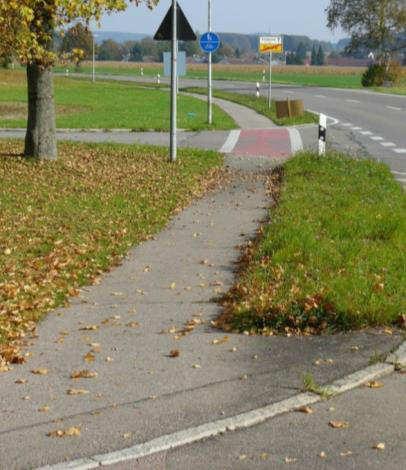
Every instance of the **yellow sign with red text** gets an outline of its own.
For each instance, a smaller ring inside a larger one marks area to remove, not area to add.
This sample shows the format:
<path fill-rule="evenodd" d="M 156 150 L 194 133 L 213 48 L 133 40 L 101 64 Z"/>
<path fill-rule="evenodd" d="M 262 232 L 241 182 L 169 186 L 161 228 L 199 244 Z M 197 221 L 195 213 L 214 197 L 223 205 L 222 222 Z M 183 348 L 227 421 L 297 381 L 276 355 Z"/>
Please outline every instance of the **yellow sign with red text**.
<path fill-rule="evenodd" d="M 283 39 L 281 35 L 276 35 L 272 36 L 260 37 L 259 46 L 259 53 L 283 53 Z"/>

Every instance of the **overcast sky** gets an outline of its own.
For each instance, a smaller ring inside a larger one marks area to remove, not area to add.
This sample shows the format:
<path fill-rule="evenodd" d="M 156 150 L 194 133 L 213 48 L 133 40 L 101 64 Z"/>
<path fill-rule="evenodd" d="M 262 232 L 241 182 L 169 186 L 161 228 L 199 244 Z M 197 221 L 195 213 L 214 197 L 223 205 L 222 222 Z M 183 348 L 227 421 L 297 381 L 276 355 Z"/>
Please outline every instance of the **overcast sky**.
<path fill-rule="evenodd" d="M 326 28 L 326 20 L 325 9 L 330 0 L 212 0 L 213 16 L 213 29 L 222 32 L 250 33 L 265 32 L 293 34 L 303 34 L 315 39 L 319 39 L 336 41 L 343 36 L 339 33 L 333 33 Z M 172 0 L 161 0 L 159 5 L 153 12 L 146 8 L 130 6 L 125 13 L 111 15 L 104 18 L 102 24 L 101 30 L 154 34 L 170 5 Z M 193 28 L 201 32 L 207 30 L 207 10 L 208 0 L 178 0 Z"/>

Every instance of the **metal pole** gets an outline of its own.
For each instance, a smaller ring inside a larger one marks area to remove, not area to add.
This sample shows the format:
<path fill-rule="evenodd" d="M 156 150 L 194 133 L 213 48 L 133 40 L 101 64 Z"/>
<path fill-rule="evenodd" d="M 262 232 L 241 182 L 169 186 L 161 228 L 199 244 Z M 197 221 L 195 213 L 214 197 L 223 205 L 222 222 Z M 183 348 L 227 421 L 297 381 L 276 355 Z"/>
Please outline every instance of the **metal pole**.
<path fill-rule="evenodd" d="M 94 32 L 92 35 L 92 71 L 92 81 L 94 84 L 95 80 L 95 41 Z"/>
<path fill-rule="evenodd" d="M 171 99 L 170 140 L 170 161 L 175 163 L 177 156 L 177 0 L 172 0 L 172 56 L 171 79 Z"/>
<path fill-rule="evenodd" d="M 212 54 L 213 53 L 209 52 L 208 59 L 208 124 L 211 125 L 213 120 L 212 113 Z M 211 4 L 211 0 L 208 0 L 208 32 L 210 33 L 212 30 L 212 19 Z"/>
<path fill-rule="evenodd" d="M 269 88 L 268 105 L 269 109 L 271 108 L 272 100 L 272 52 L 270 52 L 269 63 Z"/>

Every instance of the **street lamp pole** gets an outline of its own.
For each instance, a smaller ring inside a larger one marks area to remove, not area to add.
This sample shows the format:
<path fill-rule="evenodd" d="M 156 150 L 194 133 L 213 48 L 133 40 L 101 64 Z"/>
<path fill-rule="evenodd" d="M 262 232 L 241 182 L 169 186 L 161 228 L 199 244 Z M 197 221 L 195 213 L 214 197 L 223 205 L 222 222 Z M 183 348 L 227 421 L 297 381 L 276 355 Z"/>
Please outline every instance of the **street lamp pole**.
<path fill-rule="evenodd" d="M 213 53 L 209 52 L 208 57 L 208 124 L 211 125 L 213 120 L 212 115 L 212 54 Z M 211 0 L 208 0 L 208 32 L 211 33 L 212 31 L 212 19 Z"/>

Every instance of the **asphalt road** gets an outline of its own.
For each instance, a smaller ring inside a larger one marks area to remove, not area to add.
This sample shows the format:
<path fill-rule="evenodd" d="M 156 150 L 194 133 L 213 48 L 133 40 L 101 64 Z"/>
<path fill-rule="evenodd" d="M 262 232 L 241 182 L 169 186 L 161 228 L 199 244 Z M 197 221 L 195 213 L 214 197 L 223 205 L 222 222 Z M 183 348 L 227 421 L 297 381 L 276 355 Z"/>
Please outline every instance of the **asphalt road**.
<path fill-rule="evenodd" d="M 273 84 L 273 98 L 278 99 L 303 99 L 306 109 L 329 116 L 328 141 L 334 147 L 346 151 L 351 150 L 358 154 L 368 155 L 387 164 L 395 176 L 401 183 L 406 184 L 406 96 L 379 93 L 365 90 L 339 89 L 320 87 L 306 87 L 294 85 L 285 85 Z M 256 83 L 233 81 L 214 80 L 213 88 L 247 94 L 254 94 L 256 90 Z M 317 142 L 314 125 L 302 129 L 303 139 L 306 147 L 314 147 Z M 130 81 L 154 82 L 155 78 L 103 75 L 98 75 L 100 79 L 108 79 Z M 200 79 L 181 79 L 179 86 L 184 87 L 196 86 L 205 87 L 207 81 Z M 261 94 L 266 97 L 267 91 L 267 83 L 261 83 Z M 160 81 L 165 84 L 169 80 L 164 77 Z"/>

